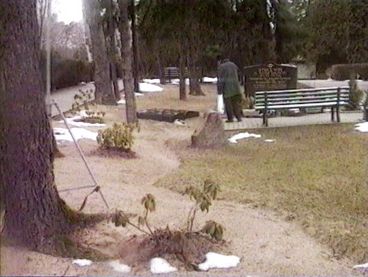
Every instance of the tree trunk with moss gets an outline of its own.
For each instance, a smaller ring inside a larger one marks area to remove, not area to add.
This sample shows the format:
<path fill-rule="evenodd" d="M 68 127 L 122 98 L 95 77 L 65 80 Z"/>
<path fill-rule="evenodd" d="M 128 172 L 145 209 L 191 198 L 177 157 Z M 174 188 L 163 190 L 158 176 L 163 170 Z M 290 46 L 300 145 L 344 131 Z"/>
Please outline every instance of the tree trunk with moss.
<path fill-rule="evenodd" d="M 92 53 L 95 69 L 94 77 L 95 85 L 95 101 L 100 104 L 115 105 L 116 101 L 114 93 L 112 87 L 110 77 L 110 67 L 107 50 L 105 39 L 103 31 L 102 21 L 101 14 L 101 8 L 100 4 L 98 0 L 83 0 L 83 11 L 85 19 L 88 25 L 92 49 Z"/>
<path fill-rule="evenodd" d="M 49 252 L 53 249 L 55 240 L 58 236 L 67 230 L 69 225 L 65 213 L 65 204 L 59 197 L 54 181 L 53 168 L 53 143 L 51 128 L 47 117 L 39 64 L 40 56 L 38 38 L 38 28 L 36 12 L 36 0 L 0 0 L 0 153 L 0 182 L 3 186 L 4 192 L 5 219 L 4 234 L 14 242 L 33 249 Z"/>
<path fill-rule="evenodd" d="M 123 79 L 125 96 L 126 104 L 126 115 L 128 123 L 133 123 L 137 122 L 136 107 L 136 103 L 134 91 L 134 81 L 132 71 L 132 59 L 133 55 L 132 48 L 132 38 L 129 21 L 128 12 L 128 8 L 129 0 L 119 0 L 120 18 L 119 31 L 120 31 L 122 50 L 121 48 L 122 59 Z"/>

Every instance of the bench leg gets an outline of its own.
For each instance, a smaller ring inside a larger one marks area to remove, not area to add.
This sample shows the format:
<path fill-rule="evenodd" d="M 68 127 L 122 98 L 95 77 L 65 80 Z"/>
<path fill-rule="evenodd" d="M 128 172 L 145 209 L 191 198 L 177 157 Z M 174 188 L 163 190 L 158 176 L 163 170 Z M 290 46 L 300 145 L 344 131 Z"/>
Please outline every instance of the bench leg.
<path fill-rule="evenodd" d="M 265 108 L 263 111 L 263 125 L 267 127 L 268 125 L 267 115 L 267 111 Z"/>
<path fill-rule="evenodd" d="M 331 107 L 331 121 L 334 121 L 334 107 Z"/>
<path fill-rule="evenodd" d="M 336 108 L 336 112 L 337 122 L 340 122 L 340 108 L 338 105 Z"/>

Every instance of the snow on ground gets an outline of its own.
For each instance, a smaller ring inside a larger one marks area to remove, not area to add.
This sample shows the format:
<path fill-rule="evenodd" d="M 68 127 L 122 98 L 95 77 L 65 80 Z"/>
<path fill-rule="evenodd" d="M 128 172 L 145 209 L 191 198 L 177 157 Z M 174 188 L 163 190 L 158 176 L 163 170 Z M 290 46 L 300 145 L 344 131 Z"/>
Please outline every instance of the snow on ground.
<path fill-rule="evenodd" d="M 116 103 L 119 105 L 125 105 L 126 103 L 125 99 L 121 99 Z"/>
<path fill-rule="evenodd" d="M 368 122 L 362 122 L 364 123 L 359 123 L 355 125 L 355 130 L 359 131 L 360 132 L 368 132 Z"/>
<path fill-rule="evenodd" d="M 84 117 L 82 116 L 73 116 L 75 117 L 67 118 L 66 119 L 67 123 L 70 125 L 78 127 L 102 127 L 106 126 L 105 124 L 97 123 L 91 123 L 79 121 L 80 120 Z M 59 123 L 63 123 L 65 121 L 59 121 Z"/>
<path fill-rule="evenodd" d="M 119 99 L 121 100 L 117 101 L 117 104 L 120 105 L 124 105 L 126 104 L 126 100 L 124 99 Z M 144 96 L 144 94 L 139 92 L 135 92 L 135 97 L 139 97 Z"/>
<path fill-rule="evenodd" d="M 363 274 L 368 273 L 368 263 L 364 263 L 366 264 L 360 264 L 353 266 L 353 269 L 357 270 L 363 273 Z M 367 275 L 362 275 L 365 276 Z"/>
<path fill-rule="evenodd" d="M 159 92 L 163 91 L 163 88 L 160 87 L 156 85 L 147 83 L 139 83 L 139 88 L 140 92 L 144 93 L 153 92 Z"/>
<path fill-rule="evenodd" d="M 248 138 L 259 138 L 262 136 L 258 134 L 248 133 L 249 132 L 245 132 L 243 133 L 239 133 L 235 135 L 228 139 L 229 142 L 232 143 L 236 143 L 239 141 L 237 140 Z"/>
<path fill-rule="evenodd" d="M 213 77 L 203 77 L 203 82 L 206 83 L 217 83 L 217 77 L 211 78 Z"/>
<path fill-rule="evenodd" d="M 97 134 L 96 132 L 92 132 L 88 130 L 81 128 L 71 128 L 71 131 L 74 137 L 77 141 L 80 139 L 89 139 L 97 141 L 96 140 Z M 68 141 L 73 142 L 73 141 L 72 137 L 67 129 L 63 128 L 53 128 L 53 130 L 55 137 L 56 141 Z"/>
<path fill-rule="evenodd" d="M 186 122 L 184 120 L 176 119 L 174 122 L 175 125 L 182 126 L 186 126 Z"/>
<path fill-rule="evenodd" d="M 275 139 L 266 139 L 263 141 L 270 143 L 276 142 L 275 141 Z"/>
<path fill-rule="evenodd" d="M 109 262 L 109 264 L 115 271 L 123 273 L 129 273 L 131 271 L 131 267 L 130 267 L 127 265 L 121 263 L 117 260 L 116 260 Z"/>
<path fill-rule="evenodd" d="M 356 265 L 352 268 L 357 269 L 368 269 L 368 263 L 363 264 Z"/>
<path fill-rule="evenodd" d="M 160 84 L 160 79 L 143 79 L 142 81 L 145 83 L 152 84 Z"/>
<path fill-rule="evenodd" d="M 164 273 L 168 273 L 177 271 L 177 268 L 171 266 L 165 259 L 157 257 L 158 258 L 155 258 L 151 259 L 150 263 L 150 267 L 151 273 L 155 274 Z"/>
<path fill-rule="evenodd" d="M 74 259 L 72 263 L 82 267 L 91 265 L 92 263 L 92 261 L 87 259 Z"/>
<path fill-rule="evenodd" d="M 180 84 L 180 80 L 178 79 L 172 79 L 171 82 L 171 84 L 175 85 L 179 85 Z M 189 85 L 189 80 L 187 77 L 185 80 L 185 84 L 188 85 Z"/>
<path fill-rule="evenodd" d="M 229 256 L 216 253 L 212 252 L 210 252 L 206 254 L 206 261 L 203 263 L 199 264 L 199 269 L 203 271 L 206 271 L 212 268 L 227 268 L 236 267 L 240 262 L 240 258 L 236 256 L 230 255 Z"/>

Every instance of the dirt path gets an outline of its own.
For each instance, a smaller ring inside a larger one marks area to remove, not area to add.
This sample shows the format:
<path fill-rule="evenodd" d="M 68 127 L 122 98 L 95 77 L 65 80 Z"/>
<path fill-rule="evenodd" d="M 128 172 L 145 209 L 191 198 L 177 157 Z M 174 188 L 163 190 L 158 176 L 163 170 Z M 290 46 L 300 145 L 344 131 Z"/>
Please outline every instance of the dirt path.
<path fill-rule="evenodd" d="M 199 215 L 196 222 L 197 229 L 208 219 L 215 219 L 226 227 L 225 238 L 228 242 L 228 247 L 224 252 L 242 257 L 241 265 L 235 269 L 221 273 L 245 275 L 323 275 L 344 276 L 352 274 L 348 261 L 338 261 L 331 259 L 329 251 L 305 234 L 297 225 L 283 221 L 270 211 L 255 209 L 234 203 L 218 201 L 207 215 Z M 147 193 L 155 195 L 158 205 L 157 210 L 151 217 L 152 226 L 169 226 L 173 229 L 183 227 L 186 215 L 192 205 L 188 198 L 168 190 L 152 186 L 158 179 L 175 170 L 181 165 L 178 157 L 168 144 L 183 149 L 188 144 L 190 136 L 198 122 L 198 119 L 189 121 L 189 127 L 181 127 L 173 124 L 148 121 L 142 121 L 142 127 L 133 150 L 139 155 L 136 159 L 105 158 L 92 154 L 97 148 L 96 143 L 89 141 L 80 141 L 83 149 L 107 200 L 112 208 L 117 208 L 134 213 L 141 213 L 140 199 Z M 66 271 L 68 275 L 119 275 L 104 263 L 94 263 L 91 267 L 81 268 L 71 264 L 71 259 L 53 257 L 11 247 L 2 247 L 2 275 L 59 275 Z M 67 144 L 59 148 L 65 154 L 65 158 L 57 159 L 55 165 L 56 182 L 60 190 L 92 183 L 73 144 Z M 103 222 L 94 228 L 85 231 L 83 237 L 85 243 L 113 256 L 117 255 L 119 244 L 122 240 L 135 233 L 132 229 L 115 228 L 111 223 Z M 71 207 L 78 209 L 89 190 L 62 192 L 61 195 Z M 84 212 L 104 212 L 105 208 L 98 194 L 94 194 L 89 199 Z M 140 274 L 149 274 L 144 269 Z"/>

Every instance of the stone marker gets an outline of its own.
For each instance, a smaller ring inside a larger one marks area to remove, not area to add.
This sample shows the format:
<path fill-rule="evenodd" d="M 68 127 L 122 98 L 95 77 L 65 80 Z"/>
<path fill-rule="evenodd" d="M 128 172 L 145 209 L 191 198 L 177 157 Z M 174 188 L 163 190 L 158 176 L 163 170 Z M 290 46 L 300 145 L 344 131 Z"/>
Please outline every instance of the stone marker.
<path fill-rule="evenodd" d="M 206 148 L 219 147 L 225 145 L 227 141 L 225 136 L 224 125 L 220 114 L 216 112 L 211 112 L 207 114 L 203 123 L 198 129 L 196 129 L 191 138 L 192 143 L 191 146 L 198 148 Z"/>
<path fill-rule="evenodd" d="M 293 65 L 268 64 L 266 65 L 256 65 L 248 66 L 244 67 L 244 81 L 245 97 L 254 97 L 254 93 L 257 91 L 284 90 L 287 89 L 297 89 L 297 67 Z"/>

